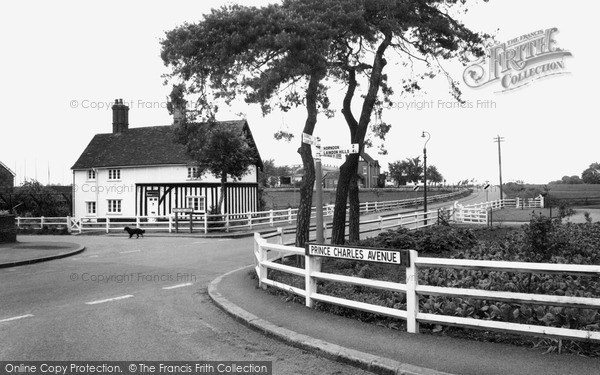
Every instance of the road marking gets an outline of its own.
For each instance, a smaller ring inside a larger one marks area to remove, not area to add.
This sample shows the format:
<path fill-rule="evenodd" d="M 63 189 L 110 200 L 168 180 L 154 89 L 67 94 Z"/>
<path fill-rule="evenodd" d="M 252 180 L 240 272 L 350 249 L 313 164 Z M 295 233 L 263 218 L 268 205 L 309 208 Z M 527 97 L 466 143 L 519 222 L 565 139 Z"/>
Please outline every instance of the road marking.
<path fill-rule="evenodd" d="M 86 302 L 86 304 L 91 305 L 97 304 L 114 301 L 124 299 L 133 297 L 133 295 L 123 295 L 125 296 L 121 296 L 107 299 L 94 301 L 88 302 Z"/>
<path fill-rule="evenodd" d="M 4 319 L 0 320 L 0 323 L 11 321 L 12 321 L 29 317 L 33 317 L 33 315 L 31 314 L 27 314 L 25 315 L 20 316 Z"/>
<path fill-rule="evenodd" d="M 229 241 L 232 239 L 218 239 L 218 242 Z"/>
<path fill-rule="evenodd" d="M 178 288 L 189 286 L 193 285 L 193 283 L 183 283 L 185 284 L 180 284 L 172 286 L 166 287 L 161 288 L 165 290 L 166 290 Z"/>
<path fill-rule="evenodd" d="M 200 241 L 198 242 L 194 242 L 191 244 L 206 244 L 210 242 L 205 241 Z"/>
<path fill-rule="evenodd" d="M 96 258 L 100 256 L 97 255 L 90 255 L 89 258 Z"/>
<path fill-rule="evenodd" d="M 142 250 L 132 250 L 130 251 L 126 251 L 120 252 L 118 253 L 123 254 L 132 253 L 139 252 Z"/>

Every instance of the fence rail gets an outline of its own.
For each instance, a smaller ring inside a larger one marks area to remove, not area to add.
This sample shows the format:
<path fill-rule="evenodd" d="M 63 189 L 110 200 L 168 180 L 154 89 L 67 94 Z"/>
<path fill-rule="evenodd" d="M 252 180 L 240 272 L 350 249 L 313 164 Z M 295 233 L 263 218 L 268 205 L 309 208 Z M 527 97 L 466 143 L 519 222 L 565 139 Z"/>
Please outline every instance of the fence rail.
<path fill-rule="evenodd" d="M 305 297 L 305 306 L 312 307 L 318 301 L 405 320 L 407 324 L 407 331 L 411 333 L 419 333 L 419 323 L 430 323 L 539 336 L 600 342 L 600 331 L 592 331 L 534 325 L 425 313 L 419 311 L 419 296 L 436 296 L 459 297 L 527 304 L 534 304 L 592 309 L 600 309 L 600 298 L 547 295 L 496 291 L 477 289 L 467 289 L 419 285 L 417 276 L 420 269 L 436 267 L 503 272 L 555 274 L 569 274 L 581 277 L 585 276 L 600 277 L 600 266 L 551 264 L 419 257 L 417 251 L 409 250 L 410 261 L 406 269 L 405 283 L 388 282 L 321 272 L 321 258 L 306 256 L 303 248 L 281 245 L 282 237 L 270 236 L 276 243 L 269 243 L 267 239 L 255 232 L 254 241 L 255 269 L 261 287 L 271 286 Z M 378 289 L 406 293 L 406 310 L 364 303 L 319 293 L 317 286 L 317 280 L 326 280 Z M 276 281 L 268 278 L 269 269 L 304 277 L 304 289 Z M 286 255 L 304 256 L 304 268 L 293 267 L 278 263 Z"/>
<path fill-rule="evenodd" d="M 451 222 L 486 225 L 490 225 L 490 211 L 511 207 L 516 208 L 544 208 L 544 199 L 541 195 L 536 198 L 520 199 L 522 198 L 508 199 L 502 199 L 467 205 L 462 205 L 455 202 L 454 207 L 446 209 Z"/>
<path fill-rule="evenodd" d="M 179 214 L 177 221 L 174 214 L 159 216 L 135 216 L 130 218 L 116 217 L 84 217 L 78 221 L 71 217 L 59 217 L 55 218 L 41 217 L 17 217 L 17 225 L 19 229 L 31 228 L 40 229 L 46 226 L 65 226 L 71 231 L 83 232 L 88 231 L 102 231 L 108 233 L 118 231 L 123 231 L 123 227 L 127 226 L 139 228 L 150 231 L 164 231 L 173 232 L 178 228 L 182 231 L 200 231 L 206 233 L 213 231 L 222 231 L 251 230 L 260 226 L 265 227 L 272 227 L 282 224 L 294 224 L 297 218 L 298 209 L 287 209 L 232 214 L 219 214 L 193 213 L 191 223 L 189 214 Z M 401 208 L 414 207 L 424 204 L 423 197 L 409 199 L 378 202 L 367 202 L 361 203 L 359 209 L 360 213 L 377 212 Z M 465 195 L 469 190 L 463 190 L 444 194 L 433 195 L 428 197 L 428 203 L 454 198 Z M 334 205 L 324 205 L 323 210 L 325 217 L 333 217 Z M 311 218 L 316 218 L 316 208 L 312 208 Z"/>

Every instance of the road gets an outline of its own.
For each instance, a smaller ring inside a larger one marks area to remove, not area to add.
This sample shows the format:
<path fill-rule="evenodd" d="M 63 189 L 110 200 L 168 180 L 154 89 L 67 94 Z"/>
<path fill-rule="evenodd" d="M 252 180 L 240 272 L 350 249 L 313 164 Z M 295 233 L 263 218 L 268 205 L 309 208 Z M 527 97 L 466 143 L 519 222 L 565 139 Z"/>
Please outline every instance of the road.
<path fill-rule="evenodd" d="M 247 328 L 226 315 L 211 302 L 207 294 L 207 284 L 221 274 L 252 262 L 252 239 L 167 238 L 149 235 L 142 239 L 129 239 L 124 236 L 80 236 L 69 239 L 86 246 L 86 251 L 73 257 L 0 270 L 0 361 L 53 360 L 147 360 L 228 361 L 258 360 L 273 361 L 273 374 L 367 374 L 362 370 L 325 359 L 281 343 Z M 20 236 L 19 241 L 58 240 L 50 236 Z"/>

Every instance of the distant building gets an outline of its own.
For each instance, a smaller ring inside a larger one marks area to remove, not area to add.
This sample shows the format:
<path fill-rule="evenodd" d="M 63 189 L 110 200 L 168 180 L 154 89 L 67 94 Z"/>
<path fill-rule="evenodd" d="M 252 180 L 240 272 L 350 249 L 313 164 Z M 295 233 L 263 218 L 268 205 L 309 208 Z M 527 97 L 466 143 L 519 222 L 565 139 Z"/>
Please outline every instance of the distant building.
<path fill-rule="evenodd" d="M 361 181 L 360 182 L 362 187 L 367 188 L 375 188 L 378 186 L 377 182 L 381 172 L 380 167 L 378 160 L 373 159 L 370 155 L 363 151 L 360 156 L 358 169 L 358 173 L 360 177 Z"/>
<path fill-rule="evenodd" d="M 12 191 L 12 190 L 14 186 L 14 181 L 16 174 L 9 168 L 4 164 L 0 161 L 0 192 L 5 191 Z"/>
<path fill-rule="evenodd" d="M 128 122 L 128 107 L 119 100 L 113 106 L 113 120 L 112 133 L 99 134 L 95 135 L 72 168 L 73 174 L 73 217 L 78 218 L 152 216 L 159 216 L 171 214 L 174 208 L 191 208 L 198 213 L 208 212 L 212 206 L 218 206 L 220 195 L 220 180 L 209 174 L 200 175 L 194 162 L 187 155 L 185 146 L 174 141 L 172 134 L 172 125 L 130 128 Z M 223 204 L 223 211 L 227 213 L 244 213 L 258 210 L 258 169 L 263 167 L 257 150 L 256 164 L 249 167 L 247 174 L 239 180 L 226 183 L 227 194 Z M 249 126 L 245 120 L 223 122 L 229 126 L 234 127 L 247 137 L 249 144 L 255 145 Z"/>

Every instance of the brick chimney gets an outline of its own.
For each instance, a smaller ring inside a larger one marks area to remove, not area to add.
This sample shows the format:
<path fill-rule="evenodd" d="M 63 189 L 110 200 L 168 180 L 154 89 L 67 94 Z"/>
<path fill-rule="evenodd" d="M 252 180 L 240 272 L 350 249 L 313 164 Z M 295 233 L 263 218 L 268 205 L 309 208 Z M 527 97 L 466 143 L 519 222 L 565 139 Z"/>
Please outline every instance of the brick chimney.
<path fill-rule="evenodd" d="M 113 134 L 120 133 L 128 130 L 128 115 L 129 107 L 123 104 L 123 99 L 115 99 L 115 103 L 112 107 L 113 115 Z"/>

